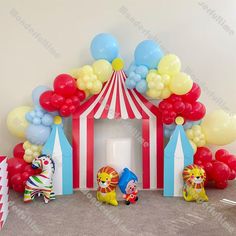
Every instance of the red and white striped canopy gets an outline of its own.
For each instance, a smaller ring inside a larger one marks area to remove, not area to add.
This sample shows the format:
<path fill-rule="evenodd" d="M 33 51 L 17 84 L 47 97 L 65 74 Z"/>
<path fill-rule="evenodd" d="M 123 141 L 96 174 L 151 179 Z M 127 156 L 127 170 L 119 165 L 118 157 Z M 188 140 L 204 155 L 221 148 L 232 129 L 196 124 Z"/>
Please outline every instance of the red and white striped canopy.
<path fill-rule="evenodd" d="M 110 80 L 105 85 L 100 93 L 93 96 L 80 106 L 78 110 L 73 116 L 73 182 L 74 188 L 86 189 L 87 188 L 93 188 L 94 184 L 94 158 L 95 154 L 94 149 L 94 119 L 142 119 L 142 142 L 143 176 L 142 180 L 143 184 L 143 188 L 150 189 L 162 188 L 163 184 L 163 127 L 160 114 L 158 108 L 138 92 L 135 90 L 128 90 L 125 85 L 126 74 L 122 71 L 114 71 Z"/>
<path fill-rule="evenodd" d="M 158 109 L 150 102 L 139 93 L 135 90 L 128 90 L 125 85 L 126 74 L 122 71 L 114 71 L 111 79 L 106 83 L 101 92 L 97 95 L 93 96 L 80 107 L 78 113 L 74 115 L 84 117 L 92 115 L 95 119 L 138 119 L 149 118 L 157 115 Z"/>

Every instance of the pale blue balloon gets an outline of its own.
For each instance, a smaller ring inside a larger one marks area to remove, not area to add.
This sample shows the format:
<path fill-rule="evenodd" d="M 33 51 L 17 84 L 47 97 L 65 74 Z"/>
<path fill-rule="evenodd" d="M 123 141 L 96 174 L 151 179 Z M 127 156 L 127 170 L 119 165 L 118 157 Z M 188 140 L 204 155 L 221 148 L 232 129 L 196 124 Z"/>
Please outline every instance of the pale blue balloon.
<path fill-rule="evenodd" d="M 119 48 L 117 40 L 111 35 L 107 33 L 100 33 L 94 37 L 91 43 L 90 50 L 92 55 L 95 60 L 104 59 L 110 62 L 111 62 L 117 57 L 119 52 Z"/>
<path fill-rule="evenodd" d="M 135 73 L 139 74 L 140 75 L 142 79 L 146 78 L 146 77 L 148 73 L 148 68 L 145 66 L 142 65 L 135 68 Z"/>
<path fill-rule="evenodd" d="M 130 73 L 135 71 L 136 67 L 137 66 L 133 63 L 135 62 L 132 62 L 129 67 L 127 71 L 126 72 L 127 75 L 130 75 Z"/>
<path fill-rule="evenodd" d="M 127 78 L 125 82 L 126 87 L 129 89 L 134 89 L 136 85 L 136 82 L 133 80 L 129 78 Z"/>
<path fill-rule="evenodd" d="M 51 132 L 51 128 L 49 126 L 39 125 L 30 124 L 27 128 L 26 132 L 26 136 L 27 140 L 33 144 L 38 145 L 43 145 L 47 140 Z"/>
<path fill-rule="evenodd" d="M 138 44 L 138 45 L 135 50 L 134 56 L 135 58 L 135 64 L 138 66 L 143 65 L 149 68 L 150 69 L 156 69 L 159 63 L 159 62 L 164 55 L 160 47 L 155 41 L 151 40 L 145 40 Z"/>
<path fill-rule="evenodd" d="M 42 93 L 44 93 L 46 91 L 50 90 L 50 88 L 46 86 L 42 85 L 38 86 L 32 91 L 32 99 L 34 104 L 40 106 L 39 99 Z"/>
<path fill-rule="evenodd" d="M 34 117 L 32 121 L 33 124 L 36 125 L 40 125 L 41 123 L 41 119 L 38 117 Z"/>
<path fill-rule="evenodd" d="M 31 112 L 27 112 L 25 116 L 25 117 L 28 122 L 32 123 L 33 119 L 33 118 L 30 113 Z"/>
<path fill-rule="evenodd" d="M 147 90 L 147 84 L 146 80 L 142 79 L 144 80 L 139 81 L 136 85 L 136 90 L 140 93 L 145 93 Z"/>
<path fill-rule="evenodd" d="M 51 126 L 53 123 L 53 116 L 49 114 L 45 114 L 42 118 L 42 124 L 46 126 Z"/>

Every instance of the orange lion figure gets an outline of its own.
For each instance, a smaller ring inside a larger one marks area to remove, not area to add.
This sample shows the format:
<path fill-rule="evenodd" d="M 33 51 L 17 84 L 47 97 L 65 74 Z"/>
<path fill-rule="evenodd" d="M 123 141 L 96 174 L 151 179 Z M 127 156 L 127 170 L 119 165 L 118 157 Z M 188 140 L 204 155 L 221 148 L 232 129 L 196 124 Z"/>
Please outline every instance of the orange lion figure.
<path fill-rule="evenodd" d="M 118 184 L 119 179 L 119 175 L 112 167 L 106 166 L 104 167 L 103 167 L 98 171 L 97 178 L 98 187 L 97 194 L 97 200 L 101 202 L 105 202 L 114 206 L 117 206 L 118 204 L 116 197 L 116 187 Z"/>
<path fill-rule="evenodd" d="M 190 165 L 184 168 L 183 175 L 184 185 L 183 192 L 183 196 L 186 201 L 195 201 L 197 202 L 208 201 L 208 198 L 205 192 L 204 185 L 204 183 L 206 179 L 206 175 L 205 170 L 201 167 L 197 165 L 193 164 L 194 165 Z"/>

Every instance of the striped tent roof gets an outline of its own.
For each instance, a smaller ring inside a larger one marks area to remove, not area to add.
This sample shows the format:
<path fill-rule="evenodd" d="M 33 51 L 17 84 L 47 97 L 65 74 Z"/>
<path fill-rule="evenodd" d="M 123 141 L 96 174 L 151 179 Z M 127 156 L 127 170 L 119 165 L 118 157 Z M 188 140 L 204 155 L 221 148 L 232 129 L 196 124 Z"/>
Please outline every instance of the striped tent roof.
<path fill-rule="evenodd" d="M 95 95 L 88 99 L 85 103 L 80 106 L 78 110 L 73 117 L 76 118 L 80 116 L 83 117 L 93 117 L 96 119 L 146 119 L 153 116 L 158 116 L 159 111 L 157 107 L 146 99 L 145 97 L 135 90 L 130 90 L 126 88 L 125 83 L 126 76 L 124 72 L 122 71 L 114 71 L 111 78 L 104 86 L 102 90 L 99 94 Z"/>

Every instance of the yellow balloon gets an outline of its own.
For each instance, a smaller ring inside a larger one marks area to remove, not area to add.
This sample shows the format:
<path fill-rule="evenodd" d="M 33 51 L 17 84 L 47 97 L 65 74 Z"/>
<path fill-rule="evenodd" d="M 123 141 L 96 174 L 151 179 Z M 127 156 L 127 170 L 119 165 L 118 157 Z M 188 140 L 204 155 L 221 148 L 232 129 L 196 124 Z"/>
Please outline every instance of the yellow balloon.
<path fill-rule="evenodd" d="M 94 62 L 92 66 L 93 68 L 94 74 L 98 76 L 96 77 L 103 83 L 110 79 L 113 71 L 112 66 L 108 61 L 101 59 L 102 60 L 98 60 Z"/>
<path fill-rule="evenodd" d="M 203 133 L 205 134 L 206 139 L 207 143 L 221 146 L 226 145 L 236 140 L 236 115 L 231 115 L 226 112 L 223 110 L 217 110 L 213 112 L 205 116 L 205 117 L 201 125 Z"/>
<path fill-rule="evenodd" d="M 158 65 L 158 72 L 163 75 L 163 74 L 174 75 L 180 72 L 181 67 L 181 63 L 179 58 L 175 55 L 173 54 L 169 54 L 165 56 L 160 60 L 160 61 Z"/>
<path fill-rule="evenodd" d="M 13 135 L 20 138 L 24 138 L 26 129 L 28 127 L 28 123 L 26 119 L 25 118 L 26 113 L 32 110 L 34 108 L 27 106 L 21 106 L 14 109 L 8 114 L 7 119 L 7 125 L 8 129 L 11 133 Z"/>
<path fill-rule="evenodd" d="M 169 86 L 171 91 L 176 94 L 179 95 L 183 95 L 189 92 L 191 89 L 193 85 L 193 81 L 191 80 L 190 76 L 182 72 L 179 73 L 175 75 L 171 78 Z"/>

